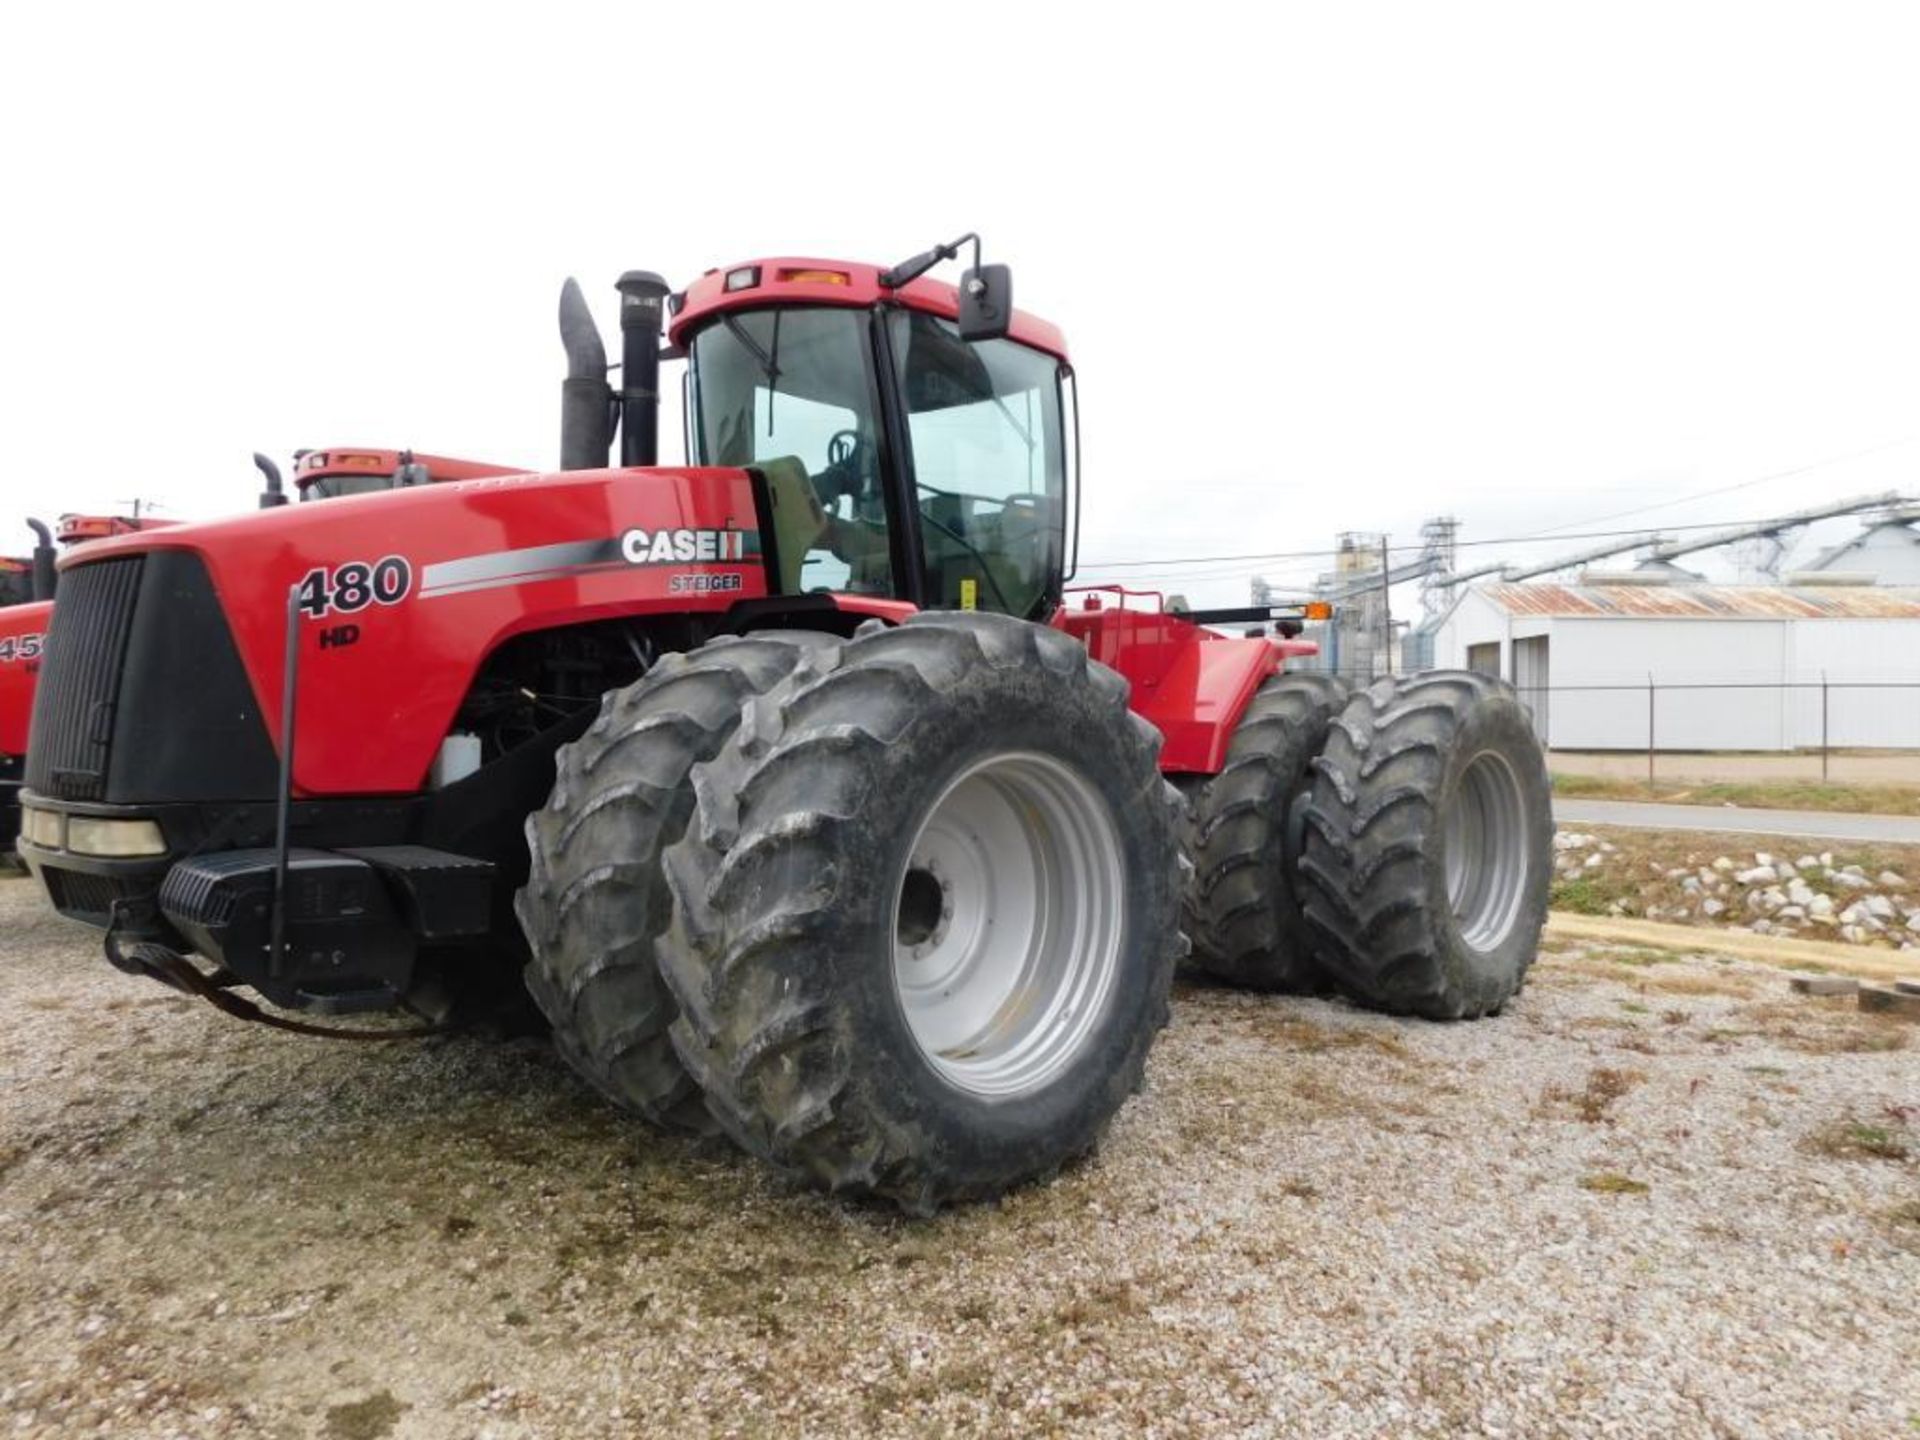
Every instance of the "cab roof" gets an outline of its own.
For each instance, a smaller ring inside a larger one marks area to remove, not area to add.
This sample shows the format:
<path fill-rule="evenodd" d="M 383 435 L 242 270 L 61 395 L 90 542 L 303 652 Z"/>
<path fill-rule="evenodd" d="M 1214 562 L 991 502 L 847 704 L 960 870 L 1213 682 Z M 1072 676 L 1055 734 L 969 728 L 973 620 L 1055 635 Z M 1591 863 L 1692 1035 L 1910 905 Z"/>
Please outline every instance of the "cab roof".
<path fill-rule="evenodd" d="M 418 452 L 366 447 L 327 447 L 300 453 L 296 458 L 294 480 L 303 491 L 318 479 L 340 476 L 393 475 L 407 458 L 426 468 L 430 480 L 436 482 L 484 478 L 528 473 L 525 467 L 514 467 Z"/>
<path fill-rule="evenodd" d="M 63 545 L 72 545 L 87 541 L 176 525 L 182 522 L 149 516 L 145 517 L 107 516 L 70 513 L 60 515 L 56 536 Z"/>
<path fill-rule="evenodd" d="M 668 333 L 673 344 L 681 346 L 699 325 L 721 314 L 779 304 L 825 304 L 864 308 L 889 300 L 950 320 L 958 317 L 958 292 L 952 284 L 923 277 L 895 290 L 879 283 L 883 267 L 863 263 L 802 257 L 776 257 L 749 261 L 704 273 L 677 298 Z M 1068 362 L 1065 336 L 1054 324 L 1015 308 L 1008 332 L 1010 338 Z"/>

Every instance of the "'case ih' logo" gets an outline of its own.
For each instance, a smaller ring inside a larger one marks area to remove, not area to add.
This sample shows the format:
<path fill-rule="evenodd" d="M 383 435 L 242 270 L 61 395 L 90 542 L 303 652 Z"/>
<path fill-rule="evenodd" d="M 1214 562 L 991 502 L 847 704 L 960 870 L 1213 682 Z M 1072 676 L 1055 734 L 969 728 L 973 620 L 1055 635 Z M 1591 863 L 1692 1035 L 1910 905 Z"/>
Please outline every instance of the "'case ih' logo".
<path fill-rule="evenodd" d="M 746 532 L 739 529 L 697 529 L 681 528 L 650 531 L 634 527 L 621 534 L 620 545 L 622 557 L 631 565 L 740 561 L 746 558 Z"/>

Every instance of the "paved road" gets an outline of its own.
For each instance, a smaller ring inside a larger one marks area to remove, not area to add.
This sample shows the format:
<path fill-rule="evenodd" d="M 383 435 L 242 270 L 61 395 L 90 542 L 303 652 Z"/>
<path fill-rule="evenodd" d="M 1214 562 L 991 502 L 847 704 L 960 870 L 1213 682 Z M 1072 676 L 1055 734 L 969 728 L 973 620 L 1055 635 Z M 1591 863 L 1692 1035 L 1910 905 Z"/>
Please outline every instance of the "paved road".
<path fill-rule="evenodd" d="M 1700 806 L 1599 800 L 1555 798 L 1555 817 L 1561 825 L 1607 824 L 1639 828 L 1767 834 L 1822 839 L 1920 844 L 1920 817 L 1749 808 L 1728 806 Z"/>

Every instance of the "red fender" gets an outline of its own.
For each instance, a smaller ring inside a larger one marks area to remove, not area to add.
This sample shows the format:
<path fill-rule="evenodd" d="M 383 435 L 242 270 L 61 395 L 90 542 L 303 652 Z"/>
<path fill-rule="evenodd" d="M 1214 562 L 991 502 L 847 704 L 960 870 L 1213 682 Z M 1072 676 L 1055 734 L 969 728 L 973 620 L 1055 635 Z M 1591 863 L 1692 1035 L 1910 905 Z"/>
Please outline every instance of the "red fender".
<path fill-rule="evenodd" d="M 1262 682 L 1280 669 L 1286 654 L 1318 653 L 1311 643 L 1221 636 L 1171 612 L 1102 606 L 1060 610 L 1051 623 L 1085 643 L 1093 657 L 1124 675 L 1132 687 L 1132 708 L 1160 730 L 1165 739 L 1159 764 L 1166 773 L 1210 775 L 1220 772 L 1235 726 Z"/>

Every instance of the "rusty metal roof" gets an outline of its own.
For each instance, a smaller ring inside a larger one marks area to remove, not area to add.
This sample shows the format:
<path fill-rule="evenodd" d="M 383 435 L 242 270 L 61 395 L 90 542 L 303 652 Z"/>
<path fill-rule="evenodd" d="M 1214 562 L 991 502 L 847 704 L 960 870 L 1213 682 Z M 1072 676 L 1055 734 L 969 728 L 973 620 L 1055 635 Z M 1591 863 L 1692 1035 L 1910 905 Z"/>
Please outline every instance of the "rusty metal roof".
<path fill-rule="evenodd" d="M 1477 591 L 1511 614 L 1544 617 L 1599 617 L 1715 619 L 1920 619 L 1920 588 L 1867 586 L 1604 585 L 1564 585 L 1509 581 L 1476 587 Z"/>

